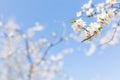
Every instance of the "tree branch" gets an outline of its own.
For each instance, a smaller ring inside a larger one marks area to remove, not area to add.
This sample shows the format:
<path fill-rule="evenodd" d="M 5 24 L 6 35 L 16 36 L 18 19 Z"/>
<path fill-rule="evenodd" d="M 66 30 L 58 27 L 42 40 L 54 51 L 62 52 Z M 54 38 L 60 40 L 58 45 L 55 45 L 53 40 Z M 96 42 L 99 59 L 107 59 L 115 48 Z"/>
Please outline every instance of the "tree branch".
<path fill-rule="evenodd" d="M 62 23 L 63 27 L 62 25 L 63 29 L 62 36 L 61 35 L 60 39 L 52 43 L 50 43 L 50 44 L 47 48 L 43 54 L 42 58 L 41 59 L 37 64 L 38 66 L 41 62 L 41 61 L 45 60 L 46 55 L 47 57 L 48 52 L 50 49 L 63 41 L 64 41 L 64 37 L 66 32 L 66 26 L 64 22 Z"/>
<path fill-rule="evenodd" d="M 117 27 L 113 28 L 115 29 L 111 38 L 111 39 L 104 43 L 102 44 L 104 45 L 108 44 L 112 41 L 113 41 L 114 38 L 117 31 Z"/>
<path fill-rule="evenodd" d="M 90 39 L 96 35 L 94 34 L 81 41 L 82 43 Z"/>

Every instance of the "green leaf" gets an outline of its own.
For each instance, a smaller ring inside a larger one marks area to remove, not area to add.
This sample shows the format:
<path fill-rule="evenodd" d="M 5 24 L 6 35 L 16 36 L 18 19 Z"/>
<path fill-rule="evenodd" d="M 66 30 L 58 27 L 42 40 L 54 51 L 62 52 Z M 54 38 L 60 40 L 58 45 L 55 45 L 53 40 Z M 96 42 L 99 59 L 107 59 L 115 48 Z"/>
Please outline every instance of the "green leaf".
<path fill-rule="evenodd" d="M 76 23 L 76 19 L 72 19 L 71 23 L 73 24 Z"/>
<path fill-rule="evenodd" d="M 98 28 L 99 31 L 103 29 L 102 25 L 101 27 L 100 25 Z"/>

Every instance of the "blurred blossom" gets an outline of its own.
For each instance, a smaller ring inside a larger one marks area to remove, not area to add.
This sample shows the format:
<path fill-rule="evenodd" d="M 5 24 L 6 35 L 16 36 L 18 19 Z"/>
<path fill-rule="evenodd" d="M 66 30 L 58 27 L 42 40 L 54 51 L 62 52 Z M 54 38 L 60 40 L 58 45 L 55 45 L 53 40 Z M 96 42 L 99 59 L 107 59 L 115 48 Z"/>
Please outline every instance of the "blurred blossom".
<path fill-rule="evenodd" d="M 13 30 L 19 30 L 20 28 L 21 27 L 17 24 L 16 23 L 13 19 L 10 19 L 5 26 L 6 29 Z"/>
<path fill-rule="evenodd" d="M 103 3 L 97 4 L 97 8 L 96 6 L 97 12 L 103 11 L 102 10 L 104 9 L 104 5 L 106 4 Z"/>
<path fill-rule="evenodd" d="M 36 23 L 35 26 L 31 27 L 33 28 L 28 29 L 27 33 L 28 37 L 32 38 L 33 36 L 34 38 L 35 32 L 40 31 L 41 31 L 45 28 L 42 26 L 38 24 L 40 23 Z"/>
<path fill-rule="evenodd" d="M 37 22 L 36 22 L 34 27 L 33 28 L 34 31 L 41 31 L 45 28 Z"/>
<path fill-rule="evenodd" d="M 88 15 L 88 16 L 93 14 L 94 13 L 94 9 L 92 8 L 90 8 L 87 12 L 86 10 L 86 15 Z"/>
<path fill-rule="evenodd" d="M 0 21 L 0 28 L 3 24 L 4 23 Z"/>
<path fill-rule="evenodd" d="M 52 32 L 52 36 L 54 37 L 58 35 L 57 34 L 56 32 Z"/>
<path fill-rule="evenodd" d="M 43 39 L 39 39 L 38 44 L 40 45 L 45 44 L 48 40 L 45 38 L 41 38 Z"/>
<path fill-rule="evenodd" d="M 28 30 L 27 34 L 18 32 L 20 31 L 20 26 L 17 24 L 16 24 L 14 20 L 10 20 L 5 24 L 3 25 L 1 22 L 0 25 L 4 26 L 6 27 L 0 27 L 4 31 L 1 31 L 0 36 L 1 37 L 0 44 L 0 58 L 5 60 L 7 63 L 8 64 L 4 67 L 3 68 L 2 75 L 0 75 L 0 79 L 3 80 L 13 79 L 15 80 L 17 78 L 17 79 L 21 79 L 20 75 L 21 76 L 23 77 L 21 78 L 25 80 L 29 71 L 31 63 L 31 62 L 35 63 L 33 65 L 31 76 L 34 79 L 38 78 L 43 79 L 53 80 L 56 76 L 58 71 L 59 72 L 60 71 L 63 65 L 64 64 L 60 61 L 67 53 L 71 53 L 72 51 L 71 49 L 62 51 L 62 52 L 57 55 L 57 57 L 51 57 L 45 60 L 43 60 L 41 61 L 42 56 L 41 47 L 43 47 L 47 42 L 48 44 L 48 39 L 46 38 L 41 38 L 36 41 L 28 40 L 28 38 L 33 38 L 34 35 L 36 31 L 42 31 L 44 29 L 43 26 L 39 25 L 39 23 L 36 23 L 35 26 L 29 29 Z M 53 31 L 52 36 L 56 36 L 56 33 L 54 32 Z M 40 62 L 42 62 L 38 65 L 35 65 Z M 27 60 L 30 59 L 31 59 L 31 61 Z M 18 76 L 20 77 L 16 77 L 17 76 Z M 27 43 L 26 41 L 27 39 Z M 12 70 L 9 70 L 10 69 Z"/>
<path fill-rule="evenodd" d="M 106 3 L 115 3 L 117 1 L 115 0 L 106 0 Z"/>
<path fill-rule="evenodd" d="M 51 60 L 55 61 L 59 61 L 59 60 L 63 59 L 63 58 L 66 54 L 74 52 L 73 51 L 73 49 L 65 49 L 67 50 L 63 50 L 60 54 L 59 52 L 56 56 L 52 55 L 51 58 Z"/>
<path fill-rule="evenodd" d="M 85 11 L 92 6 L 92 0 L 88 0 L 90 1 L 82 6 L 82 10 Z"/>
<path fill-rule="evenodd" d="M 69 78 L 69 80 L 75 80 L 73 78 Z"/>
<path fill-rule="evenodd" d="M 90 47 L 86 53 L 86 56 L 92 56 L 94 53 L 96 49 L 96 48 L 95 44 L 91 44 Z"/>
<path fill-rule="evenodd" d="M 79 17 L 82 15 L 82 12 L 80 11 L 76 13 L 76 16 Z"/>

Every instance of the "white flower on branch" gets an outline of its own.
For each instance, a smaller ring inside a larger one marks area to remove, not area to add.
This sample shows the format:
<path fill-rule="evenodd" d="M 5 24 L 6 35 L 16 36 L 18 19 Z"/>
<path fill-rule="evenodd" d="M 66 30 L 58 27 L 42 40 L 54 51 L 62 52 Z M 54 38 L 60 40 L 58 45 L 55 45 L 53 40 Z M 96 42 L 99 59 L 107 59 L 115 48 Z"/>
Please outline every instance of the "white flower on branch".
<path fill-rule="evenodd" d="M 108 24 L 110 19 L 110 18 L 114 16 L 114 12 L 111 10 L 107 11 L 104 11 L 100 14 L 97 15 L 97 20 L 100 24 L 104 25 L 102 24 Z"/>
<path fill-rule="evenodd" d="M 92 0 L 88 0 L 90 1 L 82 6 L 82 10 L 85 11 L 92 6 Z"/>
<path fill-rule="evenodd" d="M 100 3 L 99 5 L 98 3 L 96 7 L 97 11 L 98 12 L 99 12 L 105 9 L 104 8 L 105 3 Z"/>
<path fill-rule="evenodd" d="M 97 21 L 94 23 L 95 22 L 90 22 L 90 24 L 86 24 L 85 21 L 84 21 L 80 18 L 81 19 L 76 20 L 78 19 L 73 19 L 72 22 L 72 27 L 75 32 L 78 32 L 79 32 L 81 36 L 82 33 L 84 37 L 85 36 L 87 37 L 80 42 L 83 42 L 89 40 L 94 40 L 92 39 L 96 37 L 101 33 L 101 29 L 102 31 L 104 27 L 107 26 L 112 22 L 116 15 L 119 15 L 119 8 L 118 4 L 120 3 L 116 3 L 116 0 L 106 0 L 106 3 L 102 3 L 96 4 L 98 5 L 93 4 L 92 0 L 88 0 L 90 1 L 82 6 L 82 11 L 81 11 L 79 11 L 77 15 L 79 18 L 79 15 L 83 17 L 84 19 L 84 17 L 87 18 L 93 18 Z M 78 34 L 78 33 L 77 34 L 73 36 L 72 34 L 71 37 L 79 41 L 80 41 L 80 37 Z M 79 25 L 78 20 L 80 20 L 81 23 L 81 24 L 80 23 Z M 84 26 L 81 25 L 82 24 L 84 24 Z M 82 16 L 81 13 L 81 12 L 82 12 Z"/>
<path fill-rule="evenodd" d="M 81 18 L 77 20 L 76 21 L 72 26 L 73 30 L 77 32 L 80 32 L 83 28 L 83 26 L 84 28 L 86 24 Z"/>
<path fill-rule="evenodd" d="M 92 15 L 94 14 L 94 9 L 92 8 L 88 8 L 90 9 L 86 11 L 86 15 L 89 15 L 87 16 Z"/>
<path fill-rule="evenodd" d="M 90 23 L 89 27 L 87 27 L 87 30 L 89 31 L 90 35 L 94 35 L 93 34 L 97 35 L 99 31 L 99 27 L 103 27 L 101 25 L 96 22 L 92 22 L 94 23 Z M 88 32 L 87 32 L 87 33 L 88 33 Z"/>

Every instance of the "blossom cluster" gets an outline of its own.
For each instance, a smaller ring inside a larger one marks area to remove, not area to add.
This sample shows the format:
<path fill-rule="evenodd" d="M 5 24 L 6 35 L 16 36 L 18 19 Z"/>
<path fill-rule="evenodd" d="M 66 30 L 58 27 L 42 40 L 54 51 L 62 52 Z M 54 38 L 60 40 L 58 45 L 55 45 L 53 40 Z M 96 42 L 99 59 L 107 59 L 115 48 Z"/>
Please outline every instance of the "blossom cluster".
<path fill-rule="evenodd" d="M 35 26 L 27 30 L 24 34 L 20 28 L 20 24 L 19 26 L 15 21 L 11 19 L 10 21 L 9 19 L 7 23 L 1 22 L 0 23 L 0 63 L 1 61 L 0 68 L 0 80 L 53 80 L 57 77 L 55 76 L 60 76 L 69 80 L 73 79 L 72 78 L 64 72 L 61 70 L 63 66 L 63 62 L 62 60 L 67 54 L 72 53 L 73 49 L 62 49 L 64 50 L 57 53 L 59 54 L 55 55 L 51 55 L 47 58 L 44 56 L 42 55 L 46 54 L 43 52 L 46 52 L 46 47 L 47 49 L 51 48 L 46 44 L 50 43 L 48 40 L 48 38 L 41 38 L 41 37 L 37 40 L 34 41 L 33 39 L 36 31 L 41 31 L 45 28 L 36 22 Z M 54 32 L 53 31 L 52 36 L 56 36 L 56 33 Z M 57 44 L 55 41 L 54 45 Z M 41 50 L 43 49 L 44 51 Z M 58 42 L 59 44 L 59 41 Z"/>
<path fill-rule="evenodd" d="M 109 24 L 113 17 L 116 16 L 119 11 L 119 7 L 120 6 L 116 7 L 113 6 L 117 4 L 116 0 L 106 0 L 106 2 L 97 4 L 94 4 L 92 0 L 88 0 L 90 1 L 82 6 L 82 10 L 77 12 L 76 15 L 77 18 L 74 18 L 72 21 L 72 28 L 75 32 L 82 33 L 83 33 L 86 38 L 86 40 L 85 38 L 82 42 L 84 41 L 93 39 L 94 37 L 101 33 L 102 29 Z M 85 20 L 83 19 L 87 18 L 91 19 L 91 18 L 95 20 L 96 21 L 90 22 L 92 21 L 85 22 Z"/>

